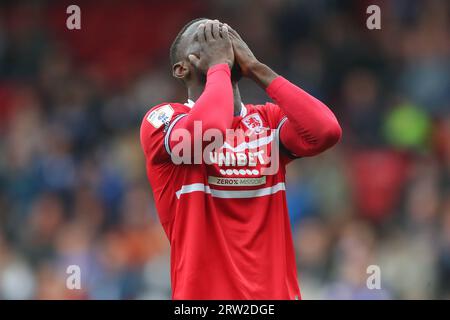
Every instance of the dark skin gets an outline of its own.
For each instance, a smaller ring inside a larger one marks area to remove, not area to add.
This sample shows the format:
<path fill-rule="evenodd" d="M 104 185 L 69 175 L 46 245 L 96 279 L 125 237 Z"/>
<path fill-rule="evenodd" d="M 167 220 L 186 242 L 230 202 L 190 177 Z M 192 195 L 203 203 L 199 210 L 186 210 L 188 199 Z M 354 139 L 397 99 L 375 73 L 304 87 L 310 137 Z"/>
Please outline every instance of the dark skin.
<path fill-rule="evenodd" d="M 247 45 L 236 31 L 226 24 L 221 23 L 217 20 L 201 20 L 191 25 L 185 32 L 180 42 L 179 49 L 181 60 L 173 66 L 173 75 L 177 78 L 182 79 L 186 85 L 188 90 L 188 98 L 194 101 L 197 100 L 202 93 L 206 82 L 206 75 L 209 68 L 217 64 L 226 63 L 229 65 L 232 71 L 232 83 L 234 98 L 234 115 L 240 114 L 242 101 L 237 83 L 242 76 L 251 79 L 264 89 L 278 76 L 273 70 L 263 63 L 259 62 Z"/>

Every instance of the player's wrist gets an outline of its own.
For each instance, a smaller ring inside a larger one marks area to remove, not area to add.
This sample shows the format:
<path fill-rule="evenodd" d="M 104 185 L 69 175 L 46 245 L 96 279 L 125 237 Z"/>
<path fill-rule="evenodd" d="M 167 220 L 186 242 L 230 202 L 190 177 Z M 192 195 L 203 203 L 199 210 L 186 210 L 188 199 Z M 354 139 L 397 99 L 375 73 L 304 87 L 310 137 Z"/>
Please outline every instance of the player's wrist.
<path fill-rule="evenodd" d="M 217 71 L 224 71 L 228 74 L 231 75 L 231 69 L 230 65 L 226 62 L 216 62 L 218 63 L 210 64 L 210 65 L 207 72 L 207 75 L 211 75 L 213 73 Z"/>
<path fill-rule="evenodd" d="M 259 61 L 255 59 L 256 60 L 253 60 L 248 63 L 247 64 L 247 72 L 250 77 L 251 77 L 255 76 L 261 68 L 263 68 L 265 65 Z"/>
<path fill-rule="evenodd" d="M 266 89 L 273 80 L 278 77 L 278 74 L 274 72 L 271 68 L 264 64 L 258 61 L 254 61 L 256 62 L 250 64 L 248 71 L 248 76 L 264 89 Z"/>
<path fill-rule="evenodd" d="M 230 70 L 232 67 L 233 62 L 227 59 L 222 59 L 220 60 L 214 61 L 209 64 L 209 69 L 210 69 L 218 65 L 227 65 Z"/>

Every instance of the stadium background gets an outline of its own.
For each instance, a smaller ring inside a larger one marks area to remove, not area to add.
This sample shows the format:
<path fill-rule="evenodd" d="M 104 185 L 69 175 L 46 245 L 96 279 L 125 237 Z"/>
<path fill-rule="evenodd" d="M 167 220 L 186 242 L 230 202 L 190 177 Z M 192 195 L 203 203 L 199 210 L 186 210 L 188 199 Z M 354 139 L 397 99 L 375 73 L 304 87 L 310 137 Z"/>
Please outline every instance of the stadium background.
<path fill-rule="evenodd" d="M 263 0 L 259 1 L 2 1 L 0 5 L 0 299 L 28 298 L 149 299 L 170 297 L 168 243 L 158 222 L 146 176 L 138 135 L 141 118 L 150 106 L 165 101 L 185 101 L 184 87 L 171 78 L 168 54 L 170 43 L 184 23 L 198 16 L 217 18 L 235 27 L 249 44 L 258 58 L 292 81 L 326 102 L 337 115 L 343 127 L 344 137 L 339 145 L 319 157 L 299 160 L 289 166 L 287 193 L 295 239 L 301 288 L 305 299 L 450 298 L 450 2 L 444 0 L 340 1 Z M 382 31 L 369 31 L 366 27 L 366 9 L 369 4 L 380 4 L 382 12 Z M 80 265 L 82 274 L 82 290 L 66 290 L 66 267 L 71 264 Z M 81 6 L 81 31 L 71 31 L 66 28 L 66 8 L 70 3 Z M 262 102 L 268 100 L 263 91 L 247 80 L 240 87 L 245 102 Z M 373 263 L 381 268 L 382 290 L 368 290 L 366 268 Z"/>

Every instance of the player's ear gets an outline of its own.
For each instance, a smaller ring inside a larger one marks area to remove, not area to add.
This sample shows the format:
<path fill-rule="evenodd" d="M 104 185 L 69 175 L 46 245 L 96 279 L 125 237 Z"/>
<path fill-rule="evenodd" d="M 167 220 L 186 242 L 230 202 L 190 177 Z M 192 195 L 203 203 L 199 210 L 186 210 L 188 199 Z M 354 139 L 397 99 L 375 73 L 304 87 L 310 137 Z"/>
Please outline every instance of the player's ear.
<path fill-rule="evenodd" d="M 189 69 L 187 63 L 184 61 L 179 61 L 173 65 L 173 76 L 181 80 L 185 79 L 189 74 Z"/>

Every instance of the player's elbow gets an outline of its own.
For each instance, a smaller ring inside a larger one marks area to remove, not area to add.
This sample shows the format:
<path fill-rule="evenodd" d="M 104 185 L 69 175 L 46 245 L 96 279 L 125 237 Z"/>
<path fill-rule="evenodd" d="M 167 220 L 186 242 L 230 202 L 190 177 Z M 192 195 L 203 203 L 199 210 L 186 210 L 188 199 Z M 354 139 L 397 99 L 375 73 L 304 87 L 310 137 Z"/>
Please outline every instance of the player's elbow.
<path fill-rule="evenodd" d="M 300 128 L 296 128 L 288 121 L 282 128 L 281 135 L 281 139 L 285 147 L 292 153 L 299 156 L 313 156 L 319 154 L 335 145 L 342 137 L 342 130 L 337 120 L 319 124 L 314 129 L 316 130 L 307 130 Z"/>
<path fill-rule="evenodd" d="M 309 156 L 316 155 L 327 150 L 332 147 L 338 143 L 342 136 L 342 130 L 340 126 L 337 122 L 333 122 L 327 126 L 325 126 L 321 133 L 316 140 L 315 143 L 310 143 L 308 153 Z"/>
<path fill-rule="evenodd" d="M 325 149 L 331 148 L 333 146 L 338 143 L 342 136 L 342 129 L 337 121 L 331 124 L 324 130 L 323 135 L 323 143 L 322 147 Z"/>

